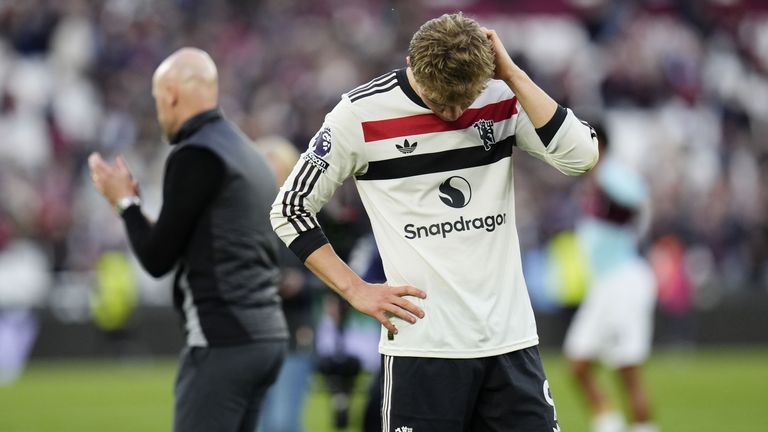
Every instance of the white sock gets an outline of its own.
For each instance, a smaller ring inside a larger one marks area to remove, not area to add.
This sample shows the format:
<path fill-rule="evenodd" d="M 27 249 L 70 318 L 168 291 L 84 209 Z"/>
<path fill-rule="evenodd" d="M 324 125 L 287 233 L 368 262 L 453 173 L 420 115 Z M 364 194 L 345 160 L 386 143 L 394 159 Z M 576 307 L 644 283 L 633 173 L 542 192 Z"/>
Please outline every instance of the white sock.
<path fill-rule="evenodd" d="M 660 432 L 660 430 L 658 426 L 653 423 L 649 422 L 644 422 L 646 423 L 637 423 L 633 424 L 631 431 L 634 432 Z"/>
<path fill-rule="evenodd" d="M 609 411 L 595 416 L 592 421 L 592 432 L 623 432 L 625 424 L 623 416 L 619 411 Z"/>

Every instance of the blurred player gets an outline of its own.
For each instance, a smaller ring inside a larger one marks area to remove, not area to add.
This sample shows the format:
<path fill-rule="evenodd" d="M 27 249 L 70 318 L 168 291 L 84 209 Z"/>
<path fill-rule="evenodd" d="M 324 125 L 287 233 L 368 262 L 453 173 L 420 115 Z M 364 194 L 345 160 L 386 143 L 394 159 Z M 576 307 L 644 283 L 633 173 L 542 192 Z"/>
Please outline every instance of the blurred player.
<path fill-rule="evenodd" d="M 523 278 L 514 212 L 512 149 L 525 150 L 566 174 L 577 175 L 591 169 L 599 156 L 590 128 L 541 90 L 510 58 L 496 33 L 459 13 L 430 20 L 414 34 L 409 47 L 408 67 L 389 72 L 343 95 L 279 192 L 272 209 L 272 223 L 277 233 L 316 275 L 357 309 L 382 323 L 380 344 L 383 367 L 382 429 L 387 432 L 404 431 L 430 432 L 497 431 L 553 432 L 559 430 L 552 399 L 537 349 L 538 339 L 534 318 Z M 367 284 L 342 261 L 328 243 L 315 216 L 345 178 L 353 175 L 380 250 L 388 283 Z"/>
<path fill-rule="evenodd" d="M 651 422 L 647 396 L 641 382 L 640 369 L 650 352 L 656 287 L 651 269 L 639 253 L 638 240 L 641 215 L 647 216 L 647 187 L 641 176 L 614 157 L 606 156 L 608 142 L 601 128 L 596 127 L 602 160 L 590 177 L 589 191 L 586 202 L 586 216 L 578 223 L 577 234 L 587 258 L 591 280 L 585 299 L 579 308 L 566 335 L 565 350 L 573 374 L 590 407 L 594 432 L 624 432 L 624 417 L 618 412 L 613 410 L 593 375 L 593 363 L 599 360 L 611 367 L 617 369 L 627 396 L 634 424 L 631 432 L 654 432 L 659 430 Z"/>
<path fill-rule="evenodd" d="M 313 312 L 313 279 L 304 266 L 285 245 L 279 244 L 281 275 L 278 287 L 289 331 L 289 349 L 275 384 L 270 389 L 265 398 L 258 428 L 258 432 L 299 432 L 303 431 L 305 401 L 310 387 L 311 376 L 313 371 L 312 356 L 315 330 Z M 254 143 L 264 154 L 272 167 L 278 184 L 282 184 L 288 176 L 299 157 L 299 153 L 291 142 L 281 136 L 269 136 L 258 139 Z"/>
<path fill-rule="evenodd" d="M 153 90 L 160 125 L 173 148 L 167 162 L 163 190 L 163 204 L 157 222 L 150 223 L 141 211 L 137 185 L 121 157 L 112 165 L 95 153 L 89 160 L 93 181 L 98 189 L 123 218 L 132 248 L 144 268 L 157 278 L 178 265 L 174 285 L 174 304 L 185 320 L 187 343 L 181 357 L 175 392 L 174 431 L 179 432 L 254 432 L 262 400 L 267 389 L 276 379 L 286 351 L 287 330 L 276 287 L 278 242 L 269 228 L 269 207 L 277 187 L 269 164 L 234 125 L 225 119 L 217 107 L 218 83 L 216 66 L 206 52 L 184 47 L 159 64 L 153 78 Z"/>

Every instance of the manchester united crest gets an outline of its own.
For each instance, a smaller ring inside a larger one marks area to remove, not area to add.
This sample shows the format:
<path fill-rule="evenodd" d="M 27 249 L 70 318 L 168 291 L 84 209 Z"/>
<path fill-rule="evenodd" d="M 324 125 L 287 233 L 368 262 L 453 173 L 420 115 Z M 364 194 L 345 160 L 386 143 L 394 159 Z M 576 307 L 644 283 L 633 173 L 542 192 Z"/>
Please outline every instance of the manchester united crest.
<path fill-rule="evenodd" d="M 486 151 L 490 150 L 492 145 L 496 143 L 494 136 L 493 126 L 494 122 L 491 120 L 479 120 L 472 125 L 477 131 L 482 141 L 482 145 Z"/>

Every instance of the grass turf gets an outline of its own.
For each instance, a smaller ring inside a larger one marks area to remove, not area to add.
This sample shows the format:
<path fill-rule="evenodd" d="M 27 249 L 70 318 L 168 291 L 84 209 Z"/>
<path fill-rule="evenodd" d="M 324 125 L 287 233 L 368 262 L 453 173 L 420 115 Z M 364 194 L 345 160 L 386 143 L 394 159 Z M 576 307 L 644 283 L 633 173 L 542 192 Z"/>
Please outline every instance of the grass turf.
<path fill-rule="evenodd" d="M 79 361 L 45 361 L 33 362 L 19 381 L 10 386 L 0 388 L 0 432 L 169 431 L 171 423 L 172 389 L 175 367 L 173 359 L 155 362 Z M 758 430 L 768 425 L 768 410 L 764 409 L 768 385 L 768 348 L 755 349 L 714 349 L 673 352 L 657 352 L 647 366 L 645 374 L 653 400 L 658 421 L 664 431 L 681 432 L 744 432 Z M 545 352 L 544 359 L 563 431 L 588 432 L 588 421 L 581 398 L 575 393 L 562 357 L 555 353 Z M 329 399 L 323 389 L 322 379 L 315 377 L 306 406 L 305 424 L 308 432 L 332 431 Z M 369 377 L 362 377 L 352 402 L 352 426 L 347 431 L 357 431 L 365 401 L 365 390 Z M 614 396 L 618 393 L 613 375 L 603 372 L 599 377 Z"/>

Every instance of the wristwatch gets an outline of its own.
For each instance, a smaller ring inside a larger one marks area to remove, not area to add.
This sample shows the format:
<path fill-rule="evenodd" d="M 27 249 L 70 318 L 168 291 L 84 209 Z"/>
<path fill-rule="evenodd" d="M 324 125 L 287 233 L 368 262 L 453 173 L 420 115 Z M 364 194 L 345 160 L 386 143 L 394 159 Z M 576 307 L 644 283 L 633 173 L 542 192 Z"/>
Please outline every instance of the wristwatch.
<path fill-rule="evenodd" d="M 118 215 L 122 216 L 125 211 L 130 207 L 134 205 L 141 206 L 141 199 L 137 196 L 125 196 L 127 197 L 120 198 L 117 202 L 115 206 Z"/>

